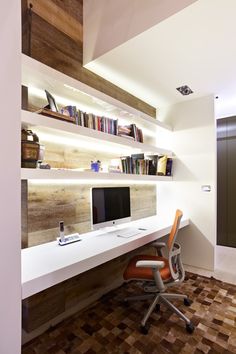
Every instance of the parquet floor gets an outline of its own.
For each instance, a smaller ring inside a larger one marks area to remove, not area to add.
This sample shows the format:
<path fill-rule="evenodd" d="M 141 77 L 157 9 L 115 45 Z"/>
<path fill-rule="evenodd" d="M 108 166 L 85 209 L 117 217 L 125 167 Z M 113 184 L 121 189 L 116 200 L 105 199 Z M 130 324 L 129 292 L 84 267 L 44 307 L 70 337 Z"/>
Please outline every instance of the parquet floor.
<path fill-rule="evenodd" d="M 127 307 L 123 305 L 122 300 L 125 296 L 140 292 L 140 288 L 133 282 L 124 285 L 106 295 L 83 312 L 77 314 L 54 327 L 22 348 L 22 354 L 98 354 L 115 353 L 124 354 L 128 353 L 137 354 L 143 353 L 148 354 L 177 353 L 206 353 L 210 354 L 217 353 L 236 353 L 236 286 L 207 278 L 188 273 L 185 281 L 181 287 L 175 289 L 187 294 L 194 301 L 190 307 L 185 307 L 181 302 L 174 302 L 192 321 L 196 328 L 192 335 L 186 333 L 184 323 L 162 305 L 160 312 L 153 313 L 149 321 L 151 325 L 148 335 L 144 335 L 139 332 L 139 324 L 147 306 L 147 301 L 132 303 Z"/>

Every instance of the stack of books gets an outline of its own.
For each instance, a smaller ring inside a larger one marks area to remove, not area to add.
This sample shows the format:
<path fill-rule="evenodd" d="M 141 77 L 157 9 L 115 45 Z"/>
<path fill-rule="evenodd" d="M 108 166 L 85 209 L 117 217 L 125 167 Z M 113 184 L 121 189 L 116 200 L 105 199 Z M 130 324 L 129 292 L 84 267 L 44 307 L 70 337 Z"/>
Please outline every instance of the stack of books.
<path fill-rule="evenodd" d="M 76 124 L 85 127 L 103 132 L 115 135 L 118 135 L 118 121 L 110 118 L 97 116 L 91 113 L 87 113 L 76 109 L 76 106 L 67 106 L 63 108 L 62 107 L 61 112 L 65 115 L 69 115 L 70 117 L 74 117 L 75 119 Z"/>
<path fill-rule="evenodd" d="M 121 157 L 121 161 L 122 171 L 124 173 L 130 174 L 153 175 L 171 176 L 172 170 L 172 158 L 169 158 L 166 156 L 150 155 L 138 154 L 134 154 L 130 156 L 125 156 Z"/>
<path fill-rule="evenodd" d="M 142 142 L 143 142 L 143 134 L 141 129 L 137 128 L 135 124 L 129 124 L 131 125 L 119 126 L 118 127 L 118 135 L 122 137 L 130 139 L 135 141 Z"/>

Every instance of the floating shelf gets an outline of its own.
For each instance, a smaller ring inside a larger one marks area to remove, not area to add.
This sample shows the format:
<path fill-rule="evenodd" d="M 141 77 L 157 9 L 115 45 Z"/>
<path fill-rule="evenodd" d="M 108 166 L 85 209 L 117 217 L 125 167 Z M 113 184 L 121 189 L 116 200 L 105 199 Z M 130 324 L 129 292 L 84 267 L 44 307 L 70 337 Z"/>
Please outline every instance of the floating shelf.
<path fill-rule="evenodd" d="M 42 91 L 46 89 L 54 95 L 59 97 L 63 97 L 72 102 L 77 102 L 80 109 L 79 104 L 90 108 L 92 113 L 95 111 L 101 111 L 108 117 L 126 118 L 128 124 L 129 120 L 134 123 L 139 127 L 150 131 L 151 132 L 156 131 L 156 128 L 163 128 L 171 131 L 173 129 L 170 126 L 158 120 L 107 95 L 85 84 L 62 73 L 32 58 L 22 54 L 22 84 L 30 88 L 31 87 L 38 89 Z"/>
<path fill-rule="evenodd" d="M 110 134 L 91 129 L 55 119 L 30 112 L 22 110 L 21 117 L 23 127 L 32 128 L 37 134 L 49 134 L 55 136 L 60 139 L 61 138 L 72 139 L 71 145 L 73 145 L 73 141 L 77 140 L 77 142 L 89 146 L 89 143 L 99 145 L 106 149 L 117 150 L 117 154 L 144 153 L 164 155 L 172 156 L 172 151 L 143 143 L 138 142 Z"/>
<path fill-rule="evenodd" d="M 101 180 L 108 181 L 127 181 L 127 183 L 134 181 L 135 182 L 152 182 L 154 183 L 160 181 L 171 181 L 173 177 L 165 176 L 139 175 L 132 174 L 114 173 L 105 173 L 99 172 L 99 173 L 87 171 L 85 172 L 69 170 L 43 169 L 35 169 L 21 168 L 21 179 L 24 180 L 82 180 L 86 183 L 91 183 L 91 181 L 103 181 Z"/>

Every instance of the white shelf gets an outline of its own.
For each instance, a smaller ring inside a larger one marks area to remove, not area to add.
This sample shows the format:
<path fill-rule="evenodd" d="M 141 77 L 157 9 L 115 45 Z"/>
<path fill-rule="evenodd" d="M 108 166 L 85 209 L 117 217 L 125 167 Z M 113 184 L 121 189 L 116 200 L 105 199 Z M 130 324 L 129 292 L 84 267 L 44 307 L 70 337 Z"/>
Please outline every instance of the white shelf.
<path fill-rule="evenodd" d="M 88 146 L 88 141 L 97 145 L 99 144 L 108 149 L 112 148 L 113 150 L 116 149 L 118 154 L 131 153 L 137 153 L 141 152 L 146 153 L 172 156 L 172 152 L 166 149 L 160 148 L 143 143 L 138 142 L 110 134 L 84 127 L 78 126 L 72 123 L 62 121 L 52 118 L 44 116 L 34 113 L 22 110 L 21 116 L 22 124 L 25 127 L 34 129 L 35 132 L 39 134 L 50 134 L 56 136 L 60 138 L 70 138 L 74 140 L 79 138 L 80 142 L 85 142 Z"/>
<path fill-rule="evenodd" d="M 161 181 L 171 181 L 173 177 L 165 176 L 141 175 L 130 174 L 116 173 L 99 173 L 87 171 L 85 172 L 70 170 L 43 169 L 39 169 L 21 168 L 21 179 L 24 180 L 79 180 L 89 184 L 92 181 L 117 181 L 138 182 L 138 181 L 143 182 L 153 182 L 153 183 Z"/>
<path fill-rule="evenodd" d="M 129 120 L 143 129 L 149 130 L 151 132 L 156 131 L 156 128 L 163 128 L 168 130 L 172 130 L 172 128 L 164 123 L 155 119 L 154 118 L 131 107 L 97 90 L 54 69 L 46 65 L 39 62 L 32 58 L 22 54 L 22 84 L 26 86 L 44 90 L 46 89 L 58 98 L 63 97 L 73 102 L 77 102 L 79 108 L 79 102 L 82 106 L 86 106 L 90 108 L 92 113 L 96 111 L 102 111 L 107 117 L 111 117 L 125 118 L 127 121 L 127 125 Z"/>

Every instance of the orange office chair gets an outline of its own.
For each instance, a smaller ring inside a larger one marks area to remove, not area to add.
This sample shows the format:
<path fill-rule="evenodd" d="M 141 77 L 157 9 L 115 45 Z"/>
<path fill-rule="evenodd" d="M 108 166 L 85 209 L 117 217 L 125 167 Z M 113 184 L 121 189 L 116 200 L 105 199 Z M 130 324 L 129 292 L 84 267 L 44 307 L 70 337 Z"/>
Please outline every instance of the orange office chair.
<path fill-rule="evenodd" d="M 180 255 L 181 248 L 179 244 L 175 242 L 179 227 L 181 218 L 183 214 L 181 210 L 177 210 L 174 221 L 167 243 L 157 242 L 151 244 L 157 249 L 157 256 L 147 255 L 142 255 L 134 256 L 130 261 L 123 275 L 125 280 L 129 280 L 133 279 L 147 282 L 150 284 L 144 287 L 144 291 L 150 294 L 129 297 L 125 299 L 126 302 L 140 300 L 153 299 L 146 313 L 141 322 L 141 331 L 143 334 L 147 334 L 149 328 L 147 324 L 147 320 L 155 308 L 159 309 L 161 302 L 168 306 L 176 314 L 185 321 L 187 333 L 193 333 L 194 327 L 190 320 L 171 303 L 168 299 L 183 299 L 186 306 L 190 306 L 191 302 L 186 295 L 169 293 L 165 292 L 167 287 L 180 284 L 184 280 L 185 274 Z M 162 249 L 165 249 L 166 257 L 163 257 Z"/>

